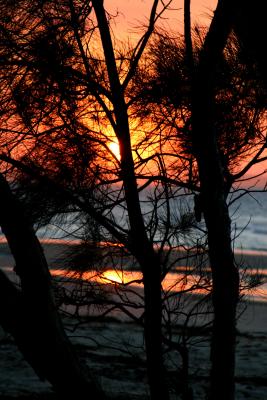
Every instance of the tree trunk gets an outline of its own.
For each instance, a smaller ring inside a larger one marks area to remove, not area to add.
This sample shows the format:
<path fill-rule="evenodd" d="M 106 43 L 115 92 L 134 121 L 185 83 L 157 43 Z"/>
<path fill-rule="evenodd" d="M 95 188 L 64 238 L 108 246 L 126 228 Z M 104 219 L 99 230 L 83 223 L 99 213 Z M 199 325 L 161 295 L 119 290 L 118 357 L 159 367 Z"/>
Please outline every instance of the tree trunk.
<path fill-rule="evenodd" d="M 166 400 L 170 397 L 166 383 L 162 351 L 162 320 L 161 277 L 161 266 L 159 258 L 147 236 L 139 200 L 136 179 L 134 173 L 134 165 L 132 157 L 130 141 L 125 140 L 121 142 L 121 168 L 124 185 L 125 195 L 130 225 L 130 235 L 131 251 L 138 261 L 142 270 L 144 287 L 144 306 L 145 310 L 144 331 L 146 348 L 148 380 L 150 388 L 150 393 L 151 399 L 156 399 L 160 398 Z M 123 129 L 128 129 L 124 125 Z"/>
<path fill-rule="evenodd" d="M 261 79 L 266 92 L 267 88 L 267 60 L 265 52 L 266 42 L 266 20 L 265 3 L 260 0 L 253 1 L 253 7 L 250 0 L 243 0 L 241 5 L 235 15 L 234 24 L 234 29 L 243 50 L 243 52 L 247 57 L 246 61 L 250 64 L 257 64 Z"/>
<path fill-rule="evenodd" d="M 220 160 L 220 156 L 217 150 L 216 141 L 214 137 L 206 138 L 198 146 L 198 157 L 199 177 L 201 185 L 201 202 L 208 234 L 208 240 L 209 256 L 212 273 L 213 285 L 213 296 L 214 318 L 211 351 L 211 361 L 212 365 L 211 376 L 211 400 L 234 400 L 234 394 L 235 342 L 236 328 L 236 309 L 239 292 L 239 278 L 237 269 L 234 262 L 234 257 L 231 244 L 231 223 L 226 198 L 222 166 Z M 202 119 L 205 114 L 203 107 L 199 103 L 198 110 Z M 205 125 L 206 133 L 212 129 L 206 118 Z"/>
<path fill-rule="evenodd" d="M 125 199 L 127 207 L 130 225 L 130 235 L 131 251 L 138 261 L 143 275 L 144 291 L 144 306 L 145 310 L 144 331 L 146 348 L 148 380 L 150 388 L 150 393 L 151 399 L 156 399 L 160 398 L 166 400 L 170 397 L 166 383 L 162 351 L 162 301 L 161 296 L 162 292 L 161 287 L 161 266 L 159 258 L 147 236 L 141 209 L 136 180 L 134 172 L 134 164 L 132 156 L 130 141 L 126 140 L 121 140 L 121 167 L 125 193 Z M 127 131 L 128 127 L 123 125 L 122 130 Z"/>
<path fill-rule="evenodd" d="M 102 1 L 92 1 L 96 15 L 106 62 L 113 102 L 116 123 L 114 129 L 120 145 L 121 163 L 121 175 L 123 182 L 130 227 L 129 244 L 129 249 L 139 262 L 142 270 L 144 287 L 145 306 L 145 337 L 148 379 L 151 399 L 161 399 L 168 400 L 169 395 L 165 379 L 162 351 L 162 314 L 161 291 L 161 265 L 152 244 L 148 239 L 140 205 L 132 152 L 127 106 L 125 102 L 124 94 L 116 64 L 115 56 L 108 23 Z"/>
<path fill-rule="evenodd" d="M 211 384 L 210 399 L 215 400 L 233 400 L 235 396 L 234 374 L 235 370 L 235 351 L 236 329 L 236 308 L 238 300 L 239 290 L 239 278 L 237 269 L 235 265 L 234 260 L 231 243 L 231 227 L 228 209 L 225 199 L 224 189 L 221 174 L 219 174 L 219 158 L 214 158 L 211 162 L 206 155 L 199 164 L 202 186 L 202 197 L 204 216 L 208 233 L 209 258 L 212 271 L 213 287 L 213 292 L 212 296 L 214 312 L 214 317 L 211 348 L 211 361 L 212 365 L 211 374 Z"/>
<path fill-rule="evenodd" d="M 5 235 L 16 263 L 16 272 L 19 276 L 21 281 L 21 292 L 17 291 L 13 303 L 8 302 L 13 308 L 19 310 L 14 314 L 18 317 L 16 321 L 9 319 L 10 325 L 9 330 L 14 336 L 18 345 L 24 356 L 41 379 L 47 379 L 59 394 L 79 399 L 86 397 L 94 399 L 103 399 L 104 397 L 101 391 L 89 376 L 85 366 L 81 365 L 65 333 L 55 305 L 51 284 L 50 274 L 42 248 L 32 228 L 27 221 L 21 205 L 12 193 L 4 177 L 0 174 L 0 224 Z M 6 287 L 7 293 L 11 293 L 12 285 L 8 280 L 1 277 L 2 286 Z M 1 305 L 2 311 L 5 305 Z"/>
<path fill-rule="evenodd" d="M 160 398 L 165 400 L 169 398 L 168 389 L 166 383 L 165 370 L 163 365 L 162 346 L 162 313 L 161 290 L 161 277 L 159 260 L 155 252 L 151 250 L 149 244 L 145 249 L 146 253 L 142 252 L 138 258 L 143 274 L 145 307 L 144 324 L 144 329 L 146 349 L 148 380 L 150 388 L 150 393 L 151 399 L 156 399 Z"/>
<path fill-rule="evenodd" d="M 22 315 L 24 307 L 22 305 L 23 299 L 21 291 L 9 280 L 2 270 L 0 270 L 0 324 L 6 332 L 8 332 L 15 338 L 17 345 L 19 341 L 19 332 L 22 326 L 21 321 L 23 320 Z"/>
<path fill-rule="evenodd" d="M 236 316 L 236 309 L 239 293 L 239 276 L 234 261 L 234 257 L 231 244 L 231 223 L 226 198 L 228 191 L 218 143 L 218 134 L 215 130 L 215 122 L 213 118 L 214 103 L 215 99 L 214 88 L 217 62 L 221 56 L 232 27 L 235 8 L 237 2 L 233 2 L 221 0 L 218 4 L 211 26 L 204 43 L 197 71 L 194 77 L 192 107 L 192 127 L 193 133 L 192 137 L 193 151 L 198 162 L 199 176 L 201 190 L 200 199 L 208 233 L 209 254 L 213 283 L 213 296 L 214 318 L 211 349 L 211 381 L 210 400 L 234 400 L 235 394 L 234 376 L 235 364 Z"/>

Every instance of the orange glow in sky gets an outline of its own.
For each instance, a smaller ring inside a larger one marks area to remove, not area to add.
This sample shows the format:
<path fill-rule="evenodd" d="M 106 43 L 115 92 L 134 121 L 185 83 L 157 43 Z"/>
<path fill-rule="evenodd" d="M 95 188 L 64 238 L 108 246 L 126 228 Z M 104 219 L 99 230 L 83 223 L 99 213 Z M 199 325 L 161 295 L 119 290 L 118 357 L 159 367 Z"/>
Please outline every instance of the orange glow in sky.
<path fill-rule="evenodd" d="M 139 37 L 142 32 L 142 27 L 147 24 L 149 16 L 150 10 L 153 4 L 153 0 L 105 0 L 105 4 L 106 8 L 113 16 L 117 15 L 115 26 L 113 27 L 115 35 L 125 39 L 125 34 L 132 39 Z M 182 32 L 183 26 L 183 0 L 173 0 L 169 7 L 169 10 L 164 13 L 158 24 L 169 30 L 178 32 Z M 192 22 L 201 25 L 208 25 L 214 10 L 217 4 L 217 0 L 192 0 L 191 2 Z M 169 0 L 165 0 L 164 3 L 167 4 Z M 159 1 L 159 8 L 161 6 Z"/>
<path fill-rule="evenodd" d="M 107 10 L 114 18 L 112 24 L 112 28 L 114 39 L 121 40 L 128 38 L 131 43 L 136 43 L 145 31 L 145 27 L 147 26 L 151 8 L 153 4 L 153 0 L 105 0 L 105 6 Z M 169 6 L 169 9 L 165 11 L 161 18 L 157 22 L 157 27 L 162 27 L 166 29 L 175 36 L 176 35 L 183 32 L 183 24 L 184 0 L 173 0 Z M 212 18 L 213 14 L 218 2 L 217 0 L 191 0 L 191 7 L 192 27 L 196 24 L 202 26 L 208 26 Z M 263 164 L 256 164 L 247 174 L 244 178 L 249 178 L 260 174 L 267 169 L 267 161 Z M 241 183 L 241 186 L 249 186 L 254 184 L 260 187 L 264 185 L 266 181 L 266 174 Z M 118 160 L 120 159 L 119 148 L 118 144 L 114 142 L 108 145 L 111 151 Z M 149 157 L 153 151 L 157 151 L 155 145 L 153 149 L 149 149 L 143 150 L 142 157 Z M 138 140 L 133 139 L 133 148 L 136 142 L 138 150 Z M 159 2 L 158 10 L 162 10 L 162 2 Z M 162 0 L 165 5 L 170 1 Z"/>

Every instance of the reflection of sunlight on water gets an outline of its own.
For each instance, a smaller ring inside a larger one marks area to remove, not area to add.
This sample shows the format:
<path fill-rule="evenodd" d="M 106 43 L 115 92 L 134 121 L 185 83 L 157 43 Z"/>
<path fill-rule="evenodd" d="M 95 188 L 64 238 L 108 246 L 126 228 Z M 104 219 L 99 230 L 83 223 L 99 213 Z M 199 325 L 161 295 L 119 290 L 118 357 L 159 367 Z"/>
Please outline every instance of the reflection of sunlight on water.
<path fill-rule="evenodd" d="M 137 271 L 108 270 L 101 273 L 97 271 L 83 272 L 82 273 L 69 270 L 61 269 L 51 269 L 51 273 L 53 276 L 74 279 L 81 279 L 85 281 L 89 281 L 98 282 L 104 284 L 120 284 L 124 285 L 129 284 L 134 285 L 138 285 L 142 284 L 142 273 Z"/>
<path fill-rule="evenodd" d="M 114 271 L 110 270 L 112 271 L 107 271 L 102 274 L 101 276 L 101 280 L 105 283 L 106 280 L 109 283 L 123 283 L 125 282 L 124 277 L 122 272 L 118 271 Z"/>
<path fill-rule="evenodd" d="M 178 292 L 192 290 L 196 293 L 206 293 L 207 291 L 208 282 L 202 279 L 200 283 L 200 278 L 195 275 L 191 275 L 175 274 L 171 273 L 166 276 L 162 283 L 162 286 L 165 291 L 174 291 Z M 133 287 L 143 285 L 142 280 L 142 273 L 138 271 L 124 271 L 108 270 L 96 278 L 98 282 L 106 284 L 116 284 L 129 285 Z M 200 288 L 201 283 L 203 287 Z"/>
<path fill-rule="evenodd" d="M 94 270 L 89 272 L 84 272 L 80 273 L 76 271 L 63 269 L 51 269 L 50 271 L 52 276 L 62 278 L 64 283 L 64 279 L 72 281 L 79 280 L 94 282 L 97 282 L 101 284 L 118 285 L 128 285 L 132 287 L 137 287 L 142 288 L 142 273 L 138 271 L 107 270 L 102 273 Z M 181 273 L 169 273 L 162 283 L 163 291 L 180 292 L 189 292 L 197 294 L 205 294 L 209 292 L 210 288 L 210 282 L 206 278 L 201 278 L 197 275 L 190 274 L 186 275 Z M 256 288 L 242 291 L 248 301 L 249 300 L 264 302 L 267 302 L 267 283 L 266 280 Z M 12 267 L 3 267 L 2 270 L 11 275 L 12 274 L 14 280 L 17 276 Z M 266 270 L 264 270 L 262 275 L 266 276 Z M 258 272 L 256 269 L 254 273 Z"/>
<path fill-rule="evenodd" d="M 162 286 L 165 292 L 190 292 L 196 294 L 205 294 L 209 293 L 210 289 L 210 282 L 207 278 L 196 275 L 172 273 L 169 273 L 162 282 Z"/>
<path fill-rule="evenodd" d="M 125 272 L 120 270 L 119 271 L 113 270 L 108 270 L 101 274 L 100 278 L 101 282 L 106 283 L 113 283 L 128 284 L 131 282 L 135 281 L 140 281 L 142 278 L 142 274 L 139 272 L 134 272 L 134 273 L 129 271 Z"/>
<path fill-rule="evenodd" d="M 85 281 L 98 282 L 102 284 L 121 285 L 128 285 L 132 287 L 142 287 L 142 273 L 138 271 L 107 270 L 102 273 L 95 271 L 80 273 L 64 270 L 50 270 L 53 276 L 75 279 L 81 279 Z M 183 291 L 184 292 L 192 290 L 195 293 L 207 293 L 210 284 L 208 281 L 196 275 L 187 275 L 176 273 L 169 273 L 162 282 L 162 286 L 165 291 L 179 292 Z"/>
<path fill-rule="evenodd" d="M 266 282 L 261 285 L 260 286 L 250 290 L 244 290 L 244 294 L 246 299 L 252 301 L 267 302 L 267 284 Z"/>
<path fill-rule="evenodd" d="M 114 285 L 125 285 L 142 288 L 142 273 L 138 271 L 107 270 L 102 273 L 94 271 L 79 273 L 62 269 L 52 269 L 50 273 L 54 276 L 73 279 L 81 279 L 85 281 L 97 282 L 101 284 Z M 162 282 L 162 286 L 165 292 L 189 292 L 197 294 L 207 294 L 210 290 L 210 283 L 209 279 L 204 277 L 200 278 L 200 276 L 192 274 L 174 273 L 169 273 Z M 244 290 L 243 293 L 248 300 L 263 301 L 267 301 L 267 282 L 252 290 Z M 267 276 L 265 270 L 263 275 Z"/>

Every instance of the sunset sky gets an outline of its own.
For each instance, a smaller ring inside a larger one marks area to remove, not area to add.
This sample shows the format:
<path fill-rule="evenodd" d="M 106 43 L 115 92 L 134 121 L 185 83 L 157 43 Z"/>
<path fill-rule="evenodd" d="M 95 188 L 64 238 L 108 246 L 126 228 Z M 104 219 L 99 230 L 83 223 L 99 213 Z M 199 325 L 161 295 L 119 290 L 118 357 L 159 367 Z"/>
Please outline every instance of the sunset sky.
<path fill-rule="evenodd" d="M 153 3 L 153 0 L 106 0 L 105 2 L 107 10 L 108 10 L 115 15 L 118 11 L 120 15 L 117 21 L 117 28 L 123 35 L 126 33 L 131 36 L 137 33 L 139 28 L 146 22 L 149 15 L 149 12 Z M 216 0 L 192 0 L 191 4 L 193 21 L 201 25 L 208 23 L 209 18 L 216 6 L 217 2 Z M 174 31 L 182 31 L 183 11 L 183 0 L 173 0 L 170 11 L 164 17 L 161 22 L 166 28 L 170 28 Z"/>
<path fill-rule="evenodd" d="M 111 15 L 118 15 L 115 19 L 115 25 L 113 25 L 113 32 L 116 38 L 124 40 L 127 36 L 130 41 L 135 41 L 140 38 L 140 37 L 144 31 L 144 27 L 147 23 L 150 11 L 153 4 L 153 0 L 105 0 L 105 4 L 106 8 Z M 162 26 L 175 35 L 175 34 L 183 31 L 183 10 L 184 0 L 173 0 L 170 7 L 171 9 L 164 13 L 164 17 L 159 21 L 158 26 Z M 217 0 L 191 0 L 192 25 L 197 24 L 201 26 L 208 26 L 217 4 Z M 256 164 L 250 172 L 246 176 L 253 176 L 261 173 L 264 169 L 267 170 L 267 163 Z M 260 186 L 266 182 L 266 174 L 263 177 L 247 182 L 247 186 L 255 182 Z M 168 0 L 164 0 L 166 4 Z"/>

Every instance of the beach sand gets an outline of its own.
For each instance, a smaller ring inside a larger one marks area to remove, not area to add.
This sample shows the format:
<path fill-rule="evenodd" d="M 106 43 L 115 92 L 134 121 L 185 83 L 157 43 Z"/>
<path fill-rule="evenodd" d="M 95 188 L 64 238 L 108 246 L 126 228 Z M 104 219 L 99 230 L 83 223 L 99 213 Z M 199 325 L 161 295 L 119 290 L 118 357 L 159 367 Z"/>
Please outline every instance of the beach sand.
<path fill-rule="evenodd" d="M 73 319 L 64 316 L 65 326 L 70 337 L 80 355 L 100 381 L 101 385 L 111 398 L 118 399 L 148 399 L 148 389 L 145 376 L 144 351 L 143 346 L 144 342 L 142 328 L 130 321 L 116 319 L 117 315 L 111 315 L 103 320 L 89 318 L 73 332 Z M 236 377 L 237 400 L 267 400 L 267 302 L 248 302 L 244 301 L 239 305 L 242 312 L 237 324 L 238 334 L 237 340 Z M 27 399 L 53 399 L 53 394 L 49 384 L 45 382 L 41 382 L 23 359 L 11 337 L 7 335 L 0 328 L 0 399 L 5 400 L 14 398 Z M 208 382 L 209 366 L 209 333 L 199 335 L 196 331 L 191 337 L 189 345 L 190 381 L 196 400 L 203 400 Z M 66 250 L 67 246 L 56 243 L 47 243 L 43 245 L 45 253 L 50 263 L 54 262 Z M 267 264 L 267 255 L 256 254 L 241 255 L 244 262 L 254 268 L 261 268 Z M 177 354 L 166 360 L 169 366 L 170 374 L 170 384 L 174 389 L 178 382 L 176 368 L 181 363 Z M 11 268 L 14 264 L 5 243 L 0 243 L 0 266 Z M 178 340 L 181 327 L 177 326 L 174 330 Z M 173 392 L 173 399 L 179 399 Z"/>

